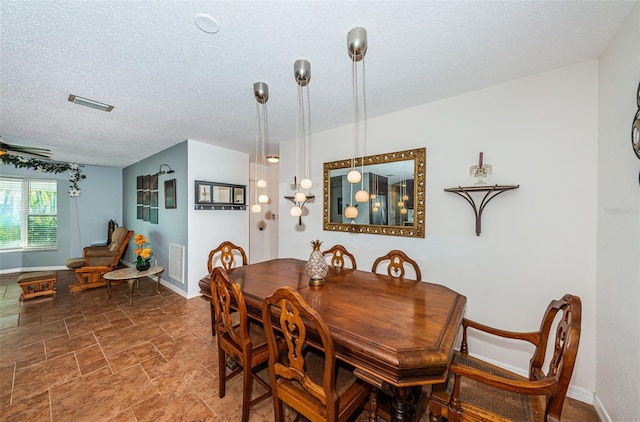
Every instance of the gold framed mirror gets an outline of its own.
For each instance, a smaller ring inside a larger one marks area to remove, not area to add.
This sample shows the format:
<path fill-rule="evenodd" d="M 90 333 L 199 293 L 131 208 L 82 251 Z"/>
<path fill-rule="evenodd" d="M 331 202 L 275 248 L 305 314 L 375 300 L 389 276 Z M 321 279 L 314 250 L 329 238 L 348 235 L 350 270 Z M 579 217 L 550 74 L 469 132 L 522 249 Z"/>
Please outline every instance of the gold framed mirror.
<path fill-rule="evenodd" d="M 323 168 L 323 229 L 329 231 L 361 233 L 425 238 L 426 148 L 415 149 L 355 158 L 355 166 L 362 174 L 362 181 L 352 185 L 345 179 L 352 166 L 352 159 L 347 159 L 324 163 Z M 355 192 L 361 189 L 366 190 L 370 195 L 368 202 L 355 202 Z M 357 217 L 351 220 L 346 217 L 344 211 L 348 205 L 355 205 L 359 211 Z"/>

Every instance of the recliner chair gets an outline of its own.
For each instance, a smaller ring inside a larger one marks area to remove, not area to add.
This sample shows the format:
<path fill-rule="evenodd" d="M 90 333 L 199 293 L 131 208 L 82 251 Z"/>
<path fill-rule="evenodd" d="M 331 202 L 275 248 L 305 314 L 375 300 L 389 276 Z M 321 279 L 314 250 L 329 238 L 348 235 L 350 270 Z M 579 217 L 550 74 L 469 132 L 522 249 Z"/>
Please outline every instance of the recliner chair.
<path fill-rule="evenodd" d="M 83 257 L 79 258 L 71 258 L 66 261 L 66 266 L 75 271 L 78 281 L 69 285 L 70 292 L 74 292 L 99 287 L 106 286 L 106 280 L 102 277 L 106 273 L 112 271 L 116 268 L 125 251 L 129 241 L 134 232 L 123 227 L 118 227 L 113 231 L 111 243 L 107 246 L 93 246 L 85 247 L 83 251 Z"/>

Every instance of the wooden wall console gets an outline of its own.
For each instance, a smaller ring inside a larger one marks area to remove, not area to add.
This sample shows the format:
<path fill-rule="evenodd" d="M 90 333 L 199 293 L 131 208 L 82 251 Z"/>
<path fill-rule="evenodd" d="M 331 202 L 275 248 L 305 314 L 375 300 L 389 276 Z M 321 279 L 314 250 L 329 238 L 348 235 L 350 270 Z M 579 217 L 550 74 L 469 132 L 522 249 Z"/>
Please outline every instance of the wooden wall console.
<path fill-rule="evenodd" d="M 460 186 L 452 188 L 447 188 L 443 191 L 454 193 L 465 199 L 472 206 L 476 220 L 476 235 L 479 236 L 481 232 L 481 218 L 483 210 L 490 200 L 502 193 L 507 191 L 519 188 L 519 185 L 495 185 L 491 186 L 487 185 L 479 185 L 475 186 L 470 186 L 464 187 Z M 478 209 L 473 197 L 469 194 L 475 192 L 486 192 Z"/>

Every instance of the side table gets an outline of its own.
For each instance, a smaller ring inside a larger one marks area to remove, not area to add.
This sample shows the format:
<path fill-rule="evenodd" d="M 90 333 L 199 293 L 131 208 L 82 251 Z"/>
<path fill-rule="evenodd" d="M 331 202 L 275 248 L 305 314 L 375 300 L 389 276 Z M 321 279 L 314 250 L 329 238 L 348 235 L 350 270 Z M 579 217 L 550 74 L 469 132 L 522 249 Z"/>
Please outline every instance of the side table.
<path fill-rule="evenodd" d="M 149 277 L 157 275 L 156 292 L 160 294 L 159 289 L 161 274 L 164 270 L 164 268 L 160 266 L 153 266 L 144 271 L 139 271 L 134 267 L 119 269 L 107 273 L 103 276 L 106 281 L 107 285 L 109 299 L 111 299 L 111 281 L 116 280 L 127 280 L 129 285 L 129 305 L 132 306 L 132 302 L 133 286 L 136 281 L 137 283 L 137 288 L 139 292 L 139 279 L 145 277 Z"/>

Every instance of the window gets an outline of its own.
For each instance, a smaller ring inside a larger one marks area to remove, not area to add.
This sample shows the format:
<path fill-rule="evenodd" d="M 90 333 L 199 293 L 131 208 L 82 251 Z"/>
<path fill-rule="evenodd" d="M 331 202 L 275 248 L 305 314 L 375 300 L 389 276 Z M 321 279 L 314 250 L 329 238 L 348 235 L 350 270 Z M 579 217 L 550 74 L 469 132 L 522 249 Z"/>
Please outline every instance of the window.
<path fill-rule="evenodd" d="M 57 184 L 55 180 L 8 178 L 0 178 L 0 250 L 32 250 L 53 249 L 57 248 Z"/>

